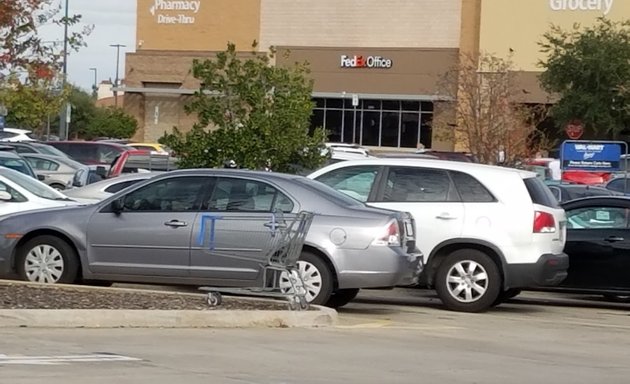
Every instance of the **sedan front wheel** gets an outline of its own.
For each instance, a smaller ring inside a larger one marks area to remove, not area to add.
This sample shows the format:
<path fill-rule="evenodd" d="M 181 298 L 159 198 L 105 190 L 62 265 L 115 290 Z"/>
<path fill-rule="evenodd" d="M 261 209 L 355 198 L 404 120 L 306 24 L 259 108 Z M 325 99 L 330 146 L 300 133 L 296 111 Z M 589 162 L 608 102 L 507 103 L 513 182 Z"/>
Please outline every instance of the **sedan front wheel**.
<path fill-rule="evenodd" d="M 76 280 L 79 268 L 79 264 L 77 255 L 73 248 L 65 241 L 55 236 L 47 235 L 42 235 L 31 239 L 19 248 L 17 256 L 17 263 L 16 268 L 18 275 L 22 280 L 39 283 L 46 283 L 50 284 L 59 283 L 72 283 Z"/>

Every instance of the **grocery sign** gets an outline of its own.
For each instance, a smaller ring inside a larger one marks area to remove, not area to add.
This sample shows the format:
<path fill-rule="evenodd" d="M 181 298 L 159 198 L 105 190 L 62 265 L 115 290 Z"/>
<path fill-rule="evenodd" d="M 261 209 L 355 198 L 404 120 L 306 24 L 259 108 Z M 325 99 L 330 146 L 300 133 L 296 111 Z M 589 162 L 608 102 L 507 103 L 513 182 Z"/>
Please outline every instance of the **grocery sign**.
<path fill-rule="evenodd" d="M 577 170 L 603 172 L 609 172 L 620 170 L 621 146 L 625 143 L 608 142 L 570 141 L 565 141 L 562 146 L 561 151 L 562 170 Z"/>

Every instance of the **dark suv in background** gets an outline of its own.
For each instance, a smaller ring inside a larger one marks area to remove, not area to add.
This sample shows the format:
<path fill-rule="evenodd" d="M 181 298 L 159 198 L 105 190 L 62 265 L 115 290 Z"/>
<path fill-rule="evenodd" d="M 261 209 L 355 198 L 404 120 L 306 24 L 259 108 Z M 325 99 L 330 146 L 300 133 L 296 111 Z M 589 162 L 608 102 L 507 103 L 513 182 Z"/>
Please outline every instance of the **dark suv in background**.
<path fill-rule="evenodd" d="M 117 157 L 126 151 L 135 149 L 122 144 L 105 142 L 75 141 L 55 141 L 48 144 L 58 149 L 77 161 L 87 165 L 101 165 L 109 167 Z"/>

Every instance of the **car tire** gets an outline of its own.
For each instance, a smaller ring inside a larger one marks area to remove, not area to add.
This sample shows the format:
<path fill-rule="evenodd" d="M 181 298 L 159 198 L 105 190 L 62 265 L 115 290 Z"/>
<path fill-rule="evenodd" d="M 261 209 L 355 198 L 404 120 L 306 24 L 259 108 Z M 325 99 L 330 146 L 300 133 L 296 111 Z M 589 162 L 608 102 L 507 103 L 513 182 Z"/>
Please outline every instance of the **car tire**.
<path fill-rule="evenodd" d="M 496 306 L 513 298 L 517 296 L 521 293 L 521 289 L 513 288 L 511 288 L 500 292 L 497 298 L 493 304 L 493 306 Z"/>
<path fill-rule="evenodd" d="M 48 235 L 43 235 L 35 237 L 24 244 L 18 249 L 16 261 L 16 271 L 20 279 L 31 282 L 48 283 L 74 283 L 77 279 L 80 263 L 76 252 L 71 245 L 59 237 Z"/>
<path fill-rule="evenodd" d="M 333 293 L 330 298 L 325 304 L 327 307 L 336 308 L 342 307 L 352 301 L 359 293 L 360 289 L 341 289 L 334 292 Z"/>
<path fill-rule="evenodd" d="M 306 291 L 306 299 L 309 304 L 322 305 L 328 302 L 332 294 L 334 281 L 332 272 L 326 262 L 320 257 L 310 252 L 303 251 L 297 265 L 299 270 L 302 275 L 303 280 Z M 287 274 L 284 273 L 280 275 L 279 287 L 282 293 L 287 294 L 292 291 Z"/>
<path fill-rule="evenodd" d="M 486 253 L 473 249 L 461 249 L 451 253 L 440 265 L 437 271 L 435 282 L 435 289 L 443 304 L 450 310 L 462 312 L 481 312 L 490 308 L 497 299 L 501 290 L 501 278 L 499 270 L 495 262 Z"/>

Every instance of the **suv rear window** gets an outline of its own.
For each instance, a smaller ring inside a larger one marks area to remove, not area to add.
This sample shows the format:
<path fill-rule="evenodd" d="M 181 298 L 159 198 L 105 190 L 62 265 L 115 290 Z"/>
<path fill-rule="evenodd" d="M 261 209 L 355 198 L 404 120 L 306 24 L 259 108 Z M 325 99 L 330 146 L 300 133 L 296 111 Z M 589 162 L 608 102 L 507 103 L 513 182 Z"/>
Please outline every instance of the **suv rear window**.
<path fill-rule="evenodd" d="M 553 208 L 558 208 L 559 204 L 557 200 L 551 191 L 543 181 L 536 177 L 523 179 L 523 180 L 533 203 L 536 204 Z"/>

